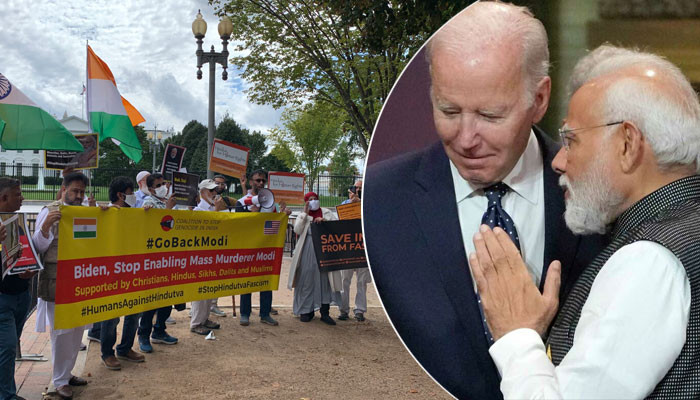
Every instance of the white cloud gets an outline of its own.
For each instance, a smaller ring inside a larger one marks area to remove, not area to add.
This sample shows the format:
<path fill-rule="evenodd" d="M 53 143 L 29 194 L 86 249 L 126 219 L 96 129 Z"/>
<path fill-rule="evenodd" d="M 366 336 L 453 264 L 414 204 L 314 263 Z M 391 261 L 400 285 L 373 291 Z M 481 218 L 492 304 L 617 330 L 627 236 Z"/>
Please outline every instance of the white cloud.
<path fill-rule="evenodd" d="M 85 0 L 68 2 L 53 0 L 3 0 L 0 4 L 0 55 L 0 70 L 10 81 L 44 109 L 60 117 L 65 111 L 70 115 L 81 115 L 81 98 L 79 94 L 85 81 L 85 44 L 88 39 L 92 48 L 109 66 L 115 77 L 120 91 L 146 118 L 145 127 L 173 128 L 178 131 L 193 118 L 206 125 L 208 112 L 208 65 L 202 66 L 203 80 L 196 80 L 196 43 L 191 31 L 191 24 L 200 8 L 208 26 L 208 33 L 204 40 L 203 48 L 208 51 L 212 44 L 217 52 L 223 49 L 217 33 L 218 18 L 213 15 L 214 9 L 204 0 L 171 1 L 163 2 L 132 0 Z M 264 133 L 279 123 L 281 111 L 250 103 L 243 91 L 249 84 L 240 80 L 234 68 L 229 66 L 228 82 L 221 79 L 221 65 L 216 66 L 216 120 L 218 121 L 227 113 L 244 127 Z"/>

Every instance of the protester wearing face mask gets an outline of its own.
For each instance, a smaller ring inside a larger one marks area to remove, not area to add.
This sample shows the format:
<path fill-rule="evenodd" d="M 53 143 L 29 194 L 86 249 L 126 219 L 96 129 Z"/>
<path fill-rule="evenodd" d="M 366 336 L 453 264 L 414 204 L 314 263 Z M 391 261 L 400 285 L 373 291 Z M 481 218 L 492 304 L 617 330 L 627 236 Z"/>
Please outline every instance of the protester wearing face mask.
<path fill-rule="evenodd" d="M 119 359 L 137 363 L 143 362 L 146 358 L 142 355 L 137 353 L 132 349 L 138 325 L 139 313 L 125 316 L 122 328 L 121 342 L 116 347 L 116 358 L 114 347 L 117 337 L 117 327 L 120 319 L 116 318 L 96 323 L 88 333 L 88 339 L 95 341 L 98 337 L 101 348 L 101 356 L 105 367 L 111 370 L 121 370 L 121 364 Z M 137 199 L 134 193 L 134 185 L 131 179 L 123 176 L 120 176 L 113 179 L 109 187 L 110 207 L 123 208 L 130 208 L 135 206 Z"/>
<path fill-rule="evenodd" d="M 147 183 L 147 179 L 151 174 L 147 171 L 142 171 L 137 174 L 136 179 L 138 187 L 138 190 L 134 193 L 136 197 L 136 204 L 131 207 L 141 208 L 145 197 L 150 194 Z"/>
<path fill-rule="evenodd" d="M 164 181 L 163 175 L 159 173 L 155 173 L 148 176 L 146 180 L 149 192 L 149 195 L 144 198 L 142 206 L 145 209 L 155 208 L 164 209 L 172 209 L 175 205 L 177 200 L 173 197 L 168 197 L 168 188 Z"/>
<path fill-rule="evenodd" d="M 221 325 L 208 319 L 213 299 L 204 299 L 206 300 L 194 301 L 191 302 L 191 314 L 190 331 L 202 335 L 206 335 L 210 333 L 211 329 L 219 329 Z M 229 212 L 223 205 L 223 200 L 216 190 L 218 186 L 213 179 L 205 179 L 198 184 L 200 197 L 200 201 L 194 211 L 222 211 Z"/>
<path fill-rule="evenodd" d="M 171 345 L 177 344 L 178 339 L 168 334 L 165 328 L 166 321 L 170 316 L 172 309 L 171 305 L 157 309 L 147 311 L 142 313 L 139 323 L 138 333 L 139 347 L 140 351 L 144 353 L 149 353 L 153 351 L 151 341 L 155 343 Z M 176 200 L 174 196 L 167 198 L 168 189 L 164 183 L 163 175 L 159 173 L 153 173 L 146 180 L 150 194 L 144 198 L 143 207 L 146 211 L 151 208 L 167 209 L 171 209 L 175 206 Z M 153 325 L 153 316 L 157 314 L 155 323 Z"/>
<path fill-rule="evenodd" d="M 294 289 L 293 313 L 300 317 L 300 321 L 307 322 L 312 321 L 316 310 L 320 310 L 322 322 L 331 325 L 336 325 L 335 321 L 330 317 L 329 313 L 332 291 L 340 289 L 341 280 L 339 271 L 328 272 L 319 270 L 313 244 L 311 229 L 311 223 L 319 223 L 323 221 L 334 220 L 336 216 L 329 209 L 321 208 L 317 194 L 309 191 L 305 196 L 305 205 L 304 212 L 300 213 L 295 221 L 294 230 L 299 236 L 297 247 L 301 251 L 295 251 L 291 264 L 288 285 L 288 289 Z M 336 285 L 331 284 L 335 281 Z"/>

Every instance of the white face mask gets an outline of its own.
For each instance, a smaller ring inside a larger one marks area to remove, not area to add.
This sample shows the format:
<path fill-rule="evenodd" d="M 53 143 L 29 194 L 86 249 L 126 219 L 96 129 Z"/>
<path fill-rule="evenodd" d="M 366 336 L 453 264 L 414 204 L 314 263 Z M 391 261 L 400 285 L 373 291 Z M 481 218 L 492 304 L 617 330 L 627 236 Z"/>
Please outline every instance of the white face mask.
<path fill-rule="evenodd" d="M 155 194 L 156 196 L 162 198 L 166 197 L 166 196 L 168 192 L 168 188 L 164 185 L 157 188 L 156 187 Z"/>
<path fill-rule="evenodd" d="M 315 211 L 319 209 L 320 205 L 320 201 L 318 200 L 310 200 L 309 202 L 309 206 L 310 210 Z"/>
<path fill-rule="evenodd" d="M 123 201 L 131 207 L 135 207 L 136 201 L 137 201 L 136 196 L 137 195 L 131 194 L 129 195 L 125 195 L 125 200 Z"/>

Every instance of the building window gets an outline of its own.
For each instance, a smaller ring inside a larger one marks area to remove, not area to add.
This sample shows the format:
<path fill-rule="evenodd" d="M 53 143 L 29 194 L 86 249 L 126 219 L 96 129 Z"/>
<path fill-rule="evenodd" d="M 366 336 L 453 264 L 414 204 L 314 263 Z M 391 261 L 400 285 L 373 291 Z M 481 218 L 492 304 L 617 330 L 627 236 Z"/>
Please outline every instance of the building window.
<path fill-rule="evenodd" d="M 6 162 L 0 162 L 0 175 L 5 176 L 6 174 Z"/>
<path fill-rule="evenodd" d="M 23 153 L 23 150 L 17 150 L 17 153 Z"/>
<path fill-rule="evenodd" d="M 33 154 L 39 154 L 39 150 L 33 150 Z"/>
<path fill-rule="evenodd" d="M 15 176 L 20 177 L 23 175 L 23 164 L 21 163 L 17 163 L 17 171 Z"/>
<path fill-rule="evenodd" d="M 6 152 L 6 149 L 3 147 L 4 148 L 0 148 L 0 152 Z"/>
<path fill-rule="evenodd" d="M 33 163 L 32 166 L 32 176 L 38 176 L 39 174 L 39 164 L 35 163 Z"/>

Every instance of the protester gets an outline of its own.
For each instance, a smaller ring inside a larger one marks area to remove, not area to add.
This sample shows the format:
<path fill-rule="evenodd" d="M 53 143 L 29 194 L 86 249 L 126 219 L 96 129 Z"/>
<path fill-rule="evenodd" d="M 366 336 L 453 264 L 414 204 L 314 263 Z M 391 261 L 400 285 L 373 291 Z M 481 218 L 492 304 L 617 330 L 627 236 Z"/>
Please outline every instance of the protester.
<path fill-rule="evenodd" d="M 583 272 L 559 312 L 544 345 L 542 340 L 558 308 L 558 263 L 553 263 L 542 295 L 527 278 L 519 253 L 503 231 L 484 228 L 474 238 L 476 253 L 470 259 L 490 329 L 497 340 L 489 351 L 502 376 L 501 389 L 506 398 L 700 398 L 700 296 L 700 177 L 697 173 L 700 156 L 700 103 L 693 88 L 677 67 L 657 56 L 636 52 L 615 55 L 599 62 L 585 73 L 589 79 L 573 93 L 561 135 L 564 146 L 552 163 L 567 194 L 565 220 L 572 231 L 583 234 L 609 232 L 613 240 Z"/>
<path fill-rule="evenodd" d="M 58 258 L 58 222 L 61 218 L 60 205 L 78 206 L 82 205 L 88 180 L 86 176 L 78 171 L 64 175 L 62 200 L 54 202 L 43 208 L 37 216 L 36 229 L 32 237 L 36 251 L 41 254 L 44 268 L 39 274 L 38 297 L 36 330 L 43 333 L 48 325 L 51 330 L 50 334 L 52 350 L 52 380 L 58 394 L 65 399 L 72 398 L 72 386 L 81 386 L 89 383 L 84 379 L 71 375 L 81 344 L 84 326 L 68 329 L 54 329 L 54 319 L 56 280 L 56 270 Z"/>
<path fill-rule="evenodd" d="M 211 329 L 219 329 L 221 325 L 208 319 L 213 299 L 205 299 L 207 300 L 191 301 L 191 314 L 190 331 L 198 334 L 205 335 L 209 334 Z M 201 200 L 194 210 L 197 211 L 230 211 L 224 208 L 224 202 L 221 196 L 217 194 L 216 189 L 219 186 L 211 179 L 205 179 L 199 183 L 198 187 Z"/>
<path fill-rule="evenodd" d="M 217 186 L 215 189 L 216 193 L 221 196 L 228 211 L 232 211 L 235 210 L 236 200 L 235 198 L 224 196 L 224 192 L 228 189 L 226 178 L 222 175 L 215 175 L 213 179 Z M 213 314 L 220 317 L 225 317 L 226 313 L 218 307 L 218 298 L 212 300 L 210 312 Z M 233 308 L 232 316 L 236 318 L 236 303 L 235 296 L 232 296 Z"/>
<path fill-rule="evenodd" d="M 170 335 L 166 331 L 166 320 L 169 318 L 172 311 L 172 306 L 168 306 L 148 311 L 142 313 L 139 323 L 138 332 L 139 348 L 141 352 L 148 353 L 153 351 L 151 341 L 154 343 L 172 345 L 177 344 L 178 339 Z M 148 176 L 146 180 L 149 193 L 144 199 L 143 204 L 143 208 L 147 210 L 151 208 L 166 209 L 172 209 L 177 201 L 174 196 L 166 198 L 168 190 L 164 183 L 164 179 L 161 173 L 155 173 Z M 156 315 L 156 321 L 153 325 L 153 316 Z"/>
<path fill-rule="evenodd" d="M 466 256 L 473 251 L 472 237 L 482 223 L 514 227 L 510 231 L 518 237 L 531 279 L 538 285 L 546 277 L 547 267 L 553 259 L 567 260 L 564 270 L 562 296 L 566 296 L 579 272 L 598 251 L 601 238 L 577 239 L 566 227 L 561 217 L 564 209 L 563 192 L 550 165 L 559 147 L 537 126 L 547 109 L 550 95 L 549 56 L 545 28 L 526 8 L 504 3 L 481 1 L 473 4 L 454 17 L 431 38 L 426 48 L 431 84 L 430 95 L 436 132 L 440 140 L 424 149 L 373 164 L 367 168 L 363 190 L 363 231 L 374 282 L 388 316 L 407 347 L 430 375 L 456 398 L 500 399 L 500 377 L 488 354 L 491 338 L 484 320 Z"/>
<path fill-rule="evenodd" d="M 0 280 L 0 399 L 16 399 L 23 400 L 23 398 L 17 395 L 17 390 L 14 378 L 16 353 L 17 347 L 31 303 L 31 298 L 29 290 L 29 280 L 34 276 L 36 272 L 26 272 L 16 275 L 7 275 Z M 0 177 L 0 213 L 14 213 L 20 209 L 23 199 L 19 181 L 11 178 Z M 0 224 L 0 242 L 4 242 L 7 236 L 7 230 L 4 224 Z"/>
<path fill-rule="evenodd" d="M 366 294 L 367 288 L 367 284 L 371 282 L 371 276 L 368 268 L 355 268 L 341 270 L 342 280 L 342 288 L 339 320 L 346 320 L 349 318 L 350 304 L 350 288 L 353 275 L 356 274 L 356 287 L 355 306 L 353 310 L 354 316 L 356 320 L 361 322 L 365 320 L 364 314 L 367 312 L 367 299 Z M 361 201 L 362 180 L 357 180 L 348 192 L 348 198 L 340 204 L 356 203 Z"/>
<path fill-rule="evenodd" d="M 312 320 L 316 310 L 320 310 L 321 321 L 330 325 L 337 325 L 329 314 L 330 305 L 333 291 L 328 271 L 321 272 L 318 266 L 310 227 L 312 223 L 317 223 L 336 219 L 334 214 L 331 210 L 320 207 L 318 196 L 315 192 L 309 192 L 304 195 L 305 206 L 304 211 L 297 216 L 294 227 L 294 231 L 299 237 L 297 244 L 297 248 L 291 261 L 288 288 L 294 290 L 293 313 L 299 316 L 301 322 L 308 322 Z M 332 275 L 340 275 L 336 272 L 331 272 Z"/>
<path fill-rule="evenodd" d="M 146 196 L 151 195 L 147 183 L 147 179 L 151 174 L 147 171 L 140 171 L 136 177 L 136 182 L 138 186 L 138 189 L 135 194 L 137 201 L 133 207 L 137 208 L 141 208 L 143 206 L 143 202 Z"/>
<path fill-rule="evenodd" d="M 251 189 L 243 198 L 239 199 L 236 205 L 236 212 L 276 212 L 277 210 L 274 204 L 270 207 L 261 207 L 251 204 L 246 204 L 246 200 L 258 195 L 260 189 L 264 188 L 267 181 L 267 172 L 260 170 L 256 170 L 251 173 L 250 178 Z M 272 291 L 262 291 L 260 294 L 260 316 L 261 322 L 270 325 L 277 326 L 278 322 L 270 316 L 272 305 Z M 248 326 L 252 307 L 251 303 L 252 293 L 240 295 L 240 315 L 241 313 L 240 325 L 244 326 Z M 284 212 L 288 215 L 291 214 L 291 210 L 287 209 L 285 202 L 280 202 L 280 212 Z"/>
<path fill-rule="evenodd" d="M 121 364 L 118 359 L 139 363 L 145 360 L 144 356 L 135 352 L 132 348 L 136 334 L 138 325 L 139 313 L 125 316 L 122 328 L 121 342 L 116 348 L 116 358 L 115 355 L 114 346 L 116 342 L 117 334 L 117 326 L 119 323 L 119 318 L 115 318 L 98 323 L 99 327 L 101 348 L 101 355 L 104 366 L 111 370 L 121 370 Z M 126 177 L 120 176 L 113 179 L 110 184 L 109 191 L 110 206 L 120 208 L 127 208 L 134 207 L 137 200 L 134 194 L 134 186 L 132 180 Z M 94 341 L 95 333 L 92 328 L 88 333 L 88 338 Z"/>

